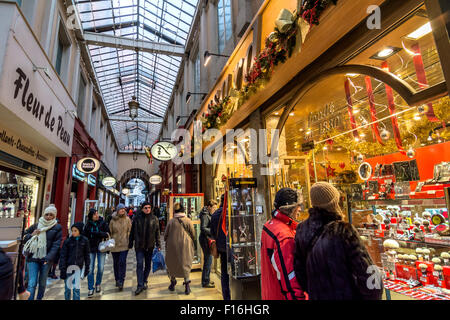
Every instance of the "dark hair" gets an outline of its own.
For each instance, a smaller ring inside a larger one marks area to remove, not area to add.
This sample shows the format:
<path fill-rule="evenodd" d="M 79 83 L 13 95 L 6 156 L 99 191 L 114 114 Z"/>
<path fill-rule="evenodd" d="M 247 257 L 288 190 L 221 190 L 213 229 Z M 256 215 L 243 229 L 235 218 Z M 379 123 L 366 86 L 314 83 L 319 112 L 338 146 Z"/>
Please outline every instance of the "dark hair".
<path fill-rule="evenodd" d="M 212 199 L 208 201 L 207 204 L 208 207 L 212 207 L 216 205 L 217 205 L 217 201 L 216 201 Z"/>
<path fill-rule="evenodd" d="M 178 202 L 177 201 L 174 205 L 174 212 L 176 213 L 185 212 L 185 208 Z"/>
<path fill-rule="evenodd" d="M 146 206 L 148 206 L 146 205 L 150 206 L 152 209 L 153 207 L 150 202 L 146 201 L 144 201 L 141 205 L 141 209 L 142 209 Z"/>
<path fill-rule="evenodd" d="M 88 215 L 88 220 L 92 220 L 93 216 L 97 211 L 98 210 L 94 208 L 90 208 Z"/>

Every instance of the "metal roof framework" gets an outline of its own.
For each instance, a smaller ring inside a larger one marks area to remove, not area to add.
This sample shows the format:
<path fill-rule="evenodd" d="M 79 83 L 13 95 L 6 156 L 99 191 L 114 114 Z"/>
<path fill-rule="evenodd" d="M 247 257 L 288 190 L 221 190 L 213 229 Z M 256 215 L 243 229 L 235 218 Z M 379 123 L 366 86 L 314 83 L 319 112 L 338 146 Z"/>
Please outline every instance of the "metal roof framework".
<path fill-rule="evenodd" d="M 79 0 L 75 2 L 88 49 L 111 125 L 117 139 L 119 151 L 127 151 L 151 145 L 158 137 L 180 67 L 182 56 L 195 12 L 198 0 Z M 133 120 L 129 117 L 128 103 L 135 95 L 140 104 L 139 117 Z"/>

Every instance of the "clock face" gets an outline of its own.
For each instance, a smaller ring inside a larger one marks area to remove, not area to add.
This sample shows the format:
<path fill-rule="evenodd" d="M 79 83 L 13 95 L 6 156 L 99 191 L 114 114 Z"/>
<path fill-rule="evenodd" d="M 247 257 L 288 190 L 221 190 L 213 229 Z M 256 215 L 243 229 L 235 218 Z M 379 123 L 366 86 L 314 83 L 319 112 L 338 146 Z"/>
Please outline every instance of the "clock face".
<path fill-rule="evenodd" d="M 168 161 L 173 159 L 177 154 L 177 150 L 176 146 L 169 142 L 165 142 L 163 141 L 157 143 L 152 146 L 150 152 L 151 150 L 152 157 L 160 161 Z"/>

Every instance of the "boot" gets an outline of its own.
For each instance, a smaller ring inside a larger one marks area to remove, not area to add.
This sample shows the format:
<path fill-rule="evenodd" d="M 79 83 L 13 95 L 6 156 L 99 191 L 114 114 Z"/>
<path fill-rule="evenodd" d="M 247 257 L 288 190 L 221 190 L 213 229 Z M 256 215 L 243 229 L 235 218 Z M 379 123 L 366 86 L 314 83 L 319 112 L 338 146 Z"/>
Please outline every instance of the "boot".
<path fill-rule="evenodd" d="M 183 283 L 185 286 L 185 294 L 188 295 L 189 295 L 191 291 L 190 288 L 190 282 L 192 281 L 188 280 L 190 281 L 184 282 Z"/>
<path fill-rule="evenodd" d="M 175 290 L 175 286 L 177 282 L 176 280 L 171 280 L 170 285 L 168 289 L 171 291 L 174 291 Z"/>

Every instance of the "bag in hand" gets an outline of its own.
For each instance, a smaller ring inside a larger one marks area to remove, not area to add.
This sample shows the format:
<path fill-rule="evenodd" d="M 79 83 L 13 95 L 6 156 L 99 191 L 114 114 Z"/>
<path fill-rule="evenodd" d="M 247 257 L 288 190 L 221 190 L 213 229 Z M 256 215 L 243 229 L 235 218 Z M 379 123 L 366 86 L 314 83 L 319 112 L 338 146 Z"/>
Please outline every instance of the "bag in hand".
<path fill-rule="evenodd" d="M 115 240 L 111 238 L 108 237 L 108 240 L 100 242 L 99 247 L 98 245 L 98 250 L 101 252 L 107 252 L 114 248 L 115 246 Z"/>
<path fill-rule="evenodd" d="M 217 249 L 217 245 L 215 240 L 211 239 L 208 239 L 208 244 L 210 251 L 211 255 L 215 258 L 217 258 L 219 257 L 219 253 Z"/>

